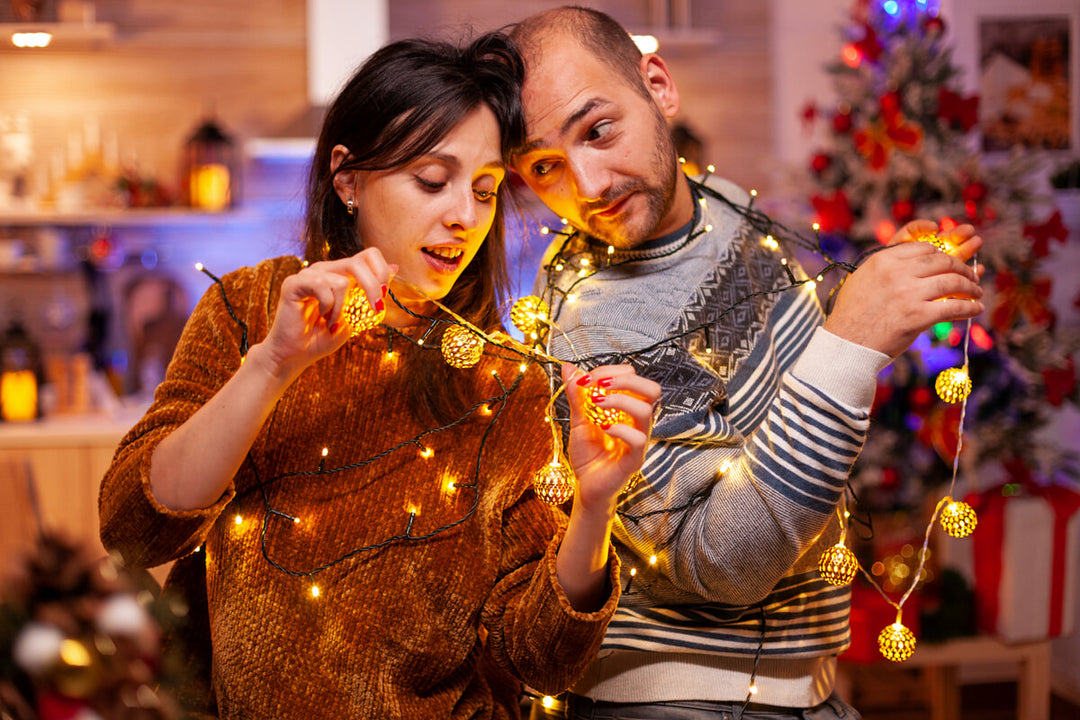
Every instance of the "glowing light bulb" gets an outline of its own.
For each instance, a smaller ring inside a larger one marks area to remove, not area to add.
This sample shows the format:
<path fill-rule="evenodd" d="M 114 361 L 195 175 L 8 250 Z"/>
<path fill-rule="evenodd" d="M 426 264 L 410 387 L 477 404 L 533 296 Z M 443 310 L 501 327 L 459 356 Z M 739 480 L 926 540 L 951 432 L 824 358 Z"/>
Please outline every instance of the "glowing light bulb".
<path fill-rule="evenodd" d="M 940 373 L 935 382 L 935 389 L 939 397 L 946 402 L 953 403 L 959 402 L 967 398 L 971 390 L 972 384 L 966 368 L 948 368 Z"/>
<path fill-rule="evenodd" d="M 810 280 L 805 283 L 807 287 L 811 290 L 812 290 L 816 289 L 817 283 L 817 282 L 813 280 Z"/>
<path fill-rule="evenodd" d="M 582 258 L 580 262 L 580 263 L 582 267 L 586 267 L 590 265 L 590 259 L 588 258 Z"/>
<path fill-rule="evenodd" d="M 519 366 L 519 370 L 522 374 L 523 373 L 527 371 L 527 364 L 523 363 Z"/>
<path fill-rule="evenodd" d="M 567 295 L 567 301 L 572 303 L 576 301 L 578 297 L 577 293 L 572 293 Z"/>
<path fill-rule="evenodd" d="M 544 708 L 548 708 L 549 709 L 553 707 L 555 703 L 555 699 L 553 697 L 544 695 L 541 702 Z"/>
<path fill-rule="evenodd" d="M 916 640 L 912 632 L 902 624 L 898 613 L 897 621 L 882 630 L 878 638 L 879 651 L 887 659 L 894 662 L 901 662 L 912 656 L 916 644 Z"/>
<path fill-rule="evenodd" d="M 816 222 L 812 224 L 812 229 L 816 232 L 820 230 L 820 224 Z"/>
<path fill-rule="evenodd" d="M 328 456 L 328 449 L 327 447 L 323 447 L 321 451 L 321 454 L 324 458 Z"/>
<path fill-rule="evenodd" d="M 453 367 L 460 369 L 466 369 L 474 366 L 481 360 L 485 343 L 485 339 L 463 326 L 454 325 L 447 328 L 443 335 L 441 345 L 441 351 L 446 362 Z"/>
<path fill-rule="evenodd" d="M 540 229 L 541 234 L 546 235 L 551 233 L 550 228 L 549 228 L 545 226 Z"/>
<path fill-rule="evenodd" d="M 709 173 L 711 173 L 715 172 L 715 166 L 711 164 L 706 166 L 708 167 L 706 168 Z"/>
<path fill-rule="evenodd" d="M 858 562 L 853 552 L 841 543 L 837 543 L 823 552 L 818 564 L 819 573 L 824 580 L 836 586 L 844 586 L 852 582 L 858 570 Z"/>
<path fill-rule="evenodd" d="M 429 458 L 433 456 L 434 452 L 430 447 L 423 447 L 420 452 L 420 456 L 424 458 Z"/>
<path fill-rule="evenodd" d="M 656 565 L 656 564 L 658 560 L 657 556 L 654 554 L 650 556 L 649 561 L 650 565 Z"/>
<path fill-rule="evenodd" d="M 310 591 L 313 598 L 318 598 L 320 595 L 320 588 L 316 585 L 312 585 Z"/>
<path fill-rule="evenodd" d="M 706 232 L 710 232 L 713 230 L 713 226 L 711 224 L 707 224 L 704 229 L 705 229 Z"/>
<path fill-rule="evenodd" d="M 540 298 L 536 296 L 526 296 L 515 301 L 511 309 L 510 317 L 513 325 L 525 335 L 535 332 L 539 333 L 548 318 L 549 309 L 546 303 Z"/>
<path fill-rule="evenodd" d="M 772 235 L 768 235 L 763 242 L 766 248 L 771 250 L 775 250 L 779 249 L 779 244 Z"/>
<path fill-rule="evenodd" d="M 968 503 L 949 499 L 941 515 L 942 528 L 952 537 L 961 538 L 969 536 L 977 526 L 977 516 L 975 511 Z"/>
<path fill-rule="evenodd" d="M 752 695 L 756 695 L 758 692 L 758 688 L 756 684 L 751 684 L 748 688 L 748 692 Z"/>
<path fill-rule="evenodd" d="M 538 498 L 551 505 L 561 505 L 570 499 L 574 491 L 575 478 L 571 469 L 565 465 L 556 461 L 548 464 L 537 471 L 533 478 L 533 486 Z"/>
<path fill-rule="evenodd" d="M 445 489 L 449 492 L 453 492 L 456 488 L 456 484 L 453 479 L 449 479 L 445 484 Z"/>
<path fill-rule="evenodd" d="M 200 272 L 204 270 L 204 265 L 200 262 L 196 262 L 194 266 L 196 270 Z"/>
<path fill-rule="evenodd" d="M 750 192 L 751 197 L 756 197 L 758 193 L 756 189 L 751 189 Z"/>
<path fill-rule="evenodd" d="M 237 514 L 234 518 L 234 521 L 236 525 L 240 525 L 243 523 L 243 519 L 241 515 Z"/>
<path fill-rule="evenodd" d="M 610 255 L 614 254 L 615 250 L 614 246 L 610 245 L 609 245 L 607 249 L 607 254 Z"/>
<path fill-rule="evenodd" d="M 636 576 L 637 572 L 637 569 L 635 568 L 631 568 L 630 573 L 631 577 Z"/>
<path fill-rule="evenodd" d="M 555 266 L 555 270 L 557 271 L 561 271 L 565 268 L 564 267 L 561 263 L 557 263 Z"/>

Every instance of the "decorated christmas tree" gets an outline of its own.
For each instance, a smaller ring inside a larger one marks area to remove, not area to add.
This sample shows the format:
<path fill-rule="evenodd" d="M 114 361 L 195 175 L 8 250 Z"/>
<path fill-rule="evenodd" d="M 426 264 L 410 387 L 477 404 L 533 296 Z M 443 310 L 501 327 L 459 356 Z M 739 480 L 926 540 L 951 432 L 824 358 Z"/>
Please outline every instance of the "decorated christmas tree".
<path fill-rule="evenodd" d="M 826 69 L 834 79 L 835 100 L 829 107 L 807 106 L 803 115 L 821 143 L 809 161 L 812 212 L 830 253 L 853 261 L 889 240 L 897 228 L 916 217 L 937 220 L 945 230 L 962 223 L 972 223 L 985 242 L 977 260 L 984 265 L 987 312 L 973 323 L 941 324 L 924 335 L 880 377 L 869 440 L 853 475 L 854 487 L 866 489 L 872 505 L 915 508 L 929 489 L 952 479 L 959 434 L 963 432 L 961 474 L 985 476 L 991 466 L 1011 482 L 1050 481 L 1077 474 L 1074 455 L 1062 444 L 1039 433 L 1055 408 L 1078 400 L 1075 358 L 1077 339 L 1049 306 L 1051 279 L 1041 267 L 1055 243 L 1065 243 L 1069 234 L 1048 190 L 1040 157 L 1021 148 L 991 160 L 977 150 L 978 97 L 966 95 L 960 86 L 960 69 L 953 60 L 946 23 L 931 0 L 858 0 L 843 33 L 841 56 Z M 935 379 L 942 370 L 966 366 L 973 386 L 966 405 L 943 403 L 935 393 Z"/>

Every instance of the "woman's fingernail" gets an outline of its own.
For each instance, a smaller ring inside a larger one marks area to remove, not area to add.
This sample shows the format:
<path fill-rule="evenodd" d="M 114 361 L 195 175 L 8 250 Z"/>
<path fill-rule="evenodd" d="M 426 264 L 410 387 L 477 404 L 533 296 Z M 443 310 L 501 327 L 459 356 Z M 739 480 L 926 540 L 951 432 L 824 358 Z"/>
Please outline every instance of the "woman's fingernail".
<path fill-rule="evenodd" d="M 375 301 L 374 307 L 376 312 L 383 312 L 384 308 L 384 302 L 381 298 Z"/>
<path fill-rule="evenodd" d="M 381 295 L 384 296 L 386 295 L 388 290 L 388 286 L 384 284 L 382 285 L 381 286 Z"/>
<path fill-rule="evenodd" d="M 613 381 L 611 378 L 605 378 L 598 381 L 598 385 L 605 388 L 610 387 Z"/>
<path fill-rule="evenodd" d="M 580 378 L 576 381 L 579 386 L 583 386 L 588 385 L 591 380 L 591 375 L 587 374 Z"/>
<path fill-rule="evenodd" d="M 610 429 L 612 424 L 608 423 L 603 423 L 601 424 L 600 425 L 601 429 L 605 430 L 605 431 Z"/>
<path fill-rule="evenodd" d="M 605 402 L 607 398 L 605 395 L 595 395 L 591 398 L 594 403 L 599 404 Z"/>
<path fill-rule="evenodd" d="M 339 326 L 339 323 L 334 323 L 328 327 L 328 331 L 332 334 L 336 332 Z"/>

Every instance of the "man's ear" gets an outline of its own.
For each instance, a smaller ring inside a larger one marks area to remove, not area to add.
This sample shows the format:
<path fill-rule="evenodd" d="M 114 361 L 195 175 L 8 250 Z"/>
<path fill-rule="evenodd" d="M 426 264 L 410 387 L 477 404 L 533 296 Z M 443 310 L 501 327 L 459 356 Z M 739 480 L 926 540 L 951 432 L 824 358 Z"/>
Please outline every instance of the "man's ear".
<path fill-rule="evenodd" d="M 345 205 L 351 200 L 355 202 L 357 174 L 354 170 L 346 170 L 334 175 L 333 180 L 334 190 Z M 349 157 L 349 150 L 343 144 L 334 146 L 331 152 L 330 166 L 331 172 L 335 172 L 338 167 Z"/>
<path fill-rule="evenodd" d="M 678 90 L 672 77 L 662 58 L 654 53 L 644 54 L 641 60 L 640 69 L 647 88 L 665 118 L 673 118 L 677 113 L 681 104 Z"/>

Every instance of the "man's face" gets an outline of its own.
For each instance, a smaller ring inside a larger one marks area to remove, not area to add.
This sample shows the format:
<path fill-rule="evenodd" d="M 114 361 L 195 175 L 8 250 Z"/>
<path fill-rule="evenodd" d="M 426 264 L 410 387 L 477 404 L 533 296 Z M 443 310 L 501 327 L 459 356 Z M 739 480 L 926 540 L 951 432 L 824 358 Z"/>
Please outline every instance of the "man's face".
<path fill-rule="evenodd" d="M 522 95 L 527 123 L 527 144 L 513 164 L 525 182 L 551 210 L 597 238 L 619 248 L 632 248 L 647 240 L 675 230 L 681 223 L 670 218 L 678 169 L 677 157 L 669 128 L 658 104 L 628 83 L 624 77 L 568 37 L 552 37 L 545 43 L 542 56 L 530 63 Z"/>

